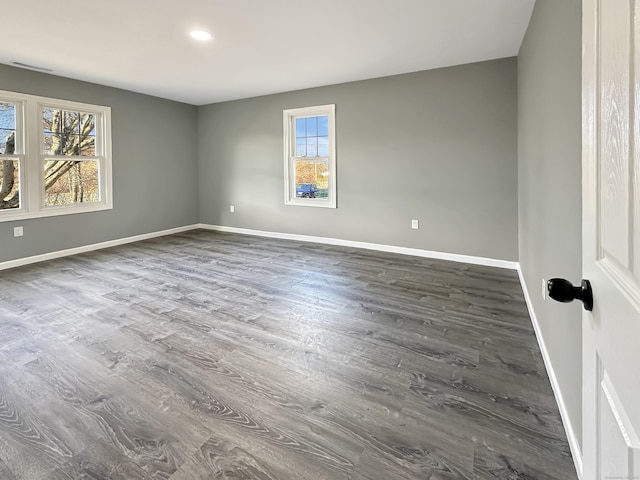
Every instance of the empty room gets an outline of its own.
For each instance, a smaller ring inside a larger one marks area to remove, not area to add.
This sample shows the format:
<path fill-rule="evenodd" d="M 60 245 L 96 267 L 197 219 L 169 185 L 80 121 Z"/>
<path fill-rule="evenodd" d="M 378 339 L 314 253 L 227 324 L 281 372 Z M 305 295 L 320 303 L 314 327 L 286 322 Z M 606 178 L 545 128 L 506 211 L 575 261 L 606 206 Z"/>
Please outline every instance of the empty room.
<path fill-rule="evenodd" d="M 0 480 L 141 479 L 380 480 L 403 479 L 640 479 L 640 460 L 640 256 L 640 180 L 640 77 L 635 0 L 365 0 L 316 2 L 284 0 L 104 2 L 22 0 L 4 7 L 0 68 Z"/>

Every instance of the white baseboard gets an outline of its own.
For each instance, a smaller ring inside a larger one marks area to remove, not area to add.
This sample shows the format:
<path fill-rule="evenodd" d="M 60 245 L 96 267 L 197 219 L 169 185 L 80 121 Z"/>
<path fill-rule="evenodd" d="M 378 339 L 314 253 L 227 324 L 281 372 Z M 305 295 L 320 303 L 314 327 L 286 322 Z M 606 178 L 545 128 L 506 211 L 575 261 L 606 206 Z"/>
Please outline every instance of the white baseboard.
<path fill-rule="evenodd" d="M 102 249 L 149 239 L 179 233 L 198 228 L 198 225 L 190 225 L 166 230 L 118 239 L 79 247 L 58 251 L 32 256 L 4 262 L 0 262 L 0 271 L 21 266 L 54 259 L 91 251 Z"/>
<path fill-rule="evenodd" d="M 568 413 L 552 363 L 534 310 L 529 291 L 520 266 L 518 265 L 517 269 L 529 313 L 544 362 L 551 385 L 558 405 L 568 442 L 570 447 L 576 470 L 579 479 L 583 479 L 583 461 L 580 443 L 568 414 Z"/>
<path fill-rule="evenodd" d="M 325 244 L 357 248 L 452 261 L 456 262 L 510 269 L 514 270 L 518 268 L 518 262 L 458 254 L 448 253 L 396 246 L 332 238 L 256 230 L 224 226 L 204 224 L 196 224 L 186 226 L 98 243 L 69 249 L 42 254 L 8 261 L 0 262 L 0 271 L 7 269 L 77 254 L 178 233 L 199 228 L 208 230 L 259 236 Z"/>
<path fill-rule="evenodd" d="M 428 258 L 447 260 L 457 262 L 516 270 L 518 267 L 518 262 L 509 261 L 489 258 L 447 253 L 404 247 L 365 242 L 346 240 L 333 238 L 265 231 L 241 228 L 225 226 L 204 224 L 198 224 L 199 228 L 216 231 L 242 234 L 273 238 L 301 241 L 357 248 L 409 255 Z"/>

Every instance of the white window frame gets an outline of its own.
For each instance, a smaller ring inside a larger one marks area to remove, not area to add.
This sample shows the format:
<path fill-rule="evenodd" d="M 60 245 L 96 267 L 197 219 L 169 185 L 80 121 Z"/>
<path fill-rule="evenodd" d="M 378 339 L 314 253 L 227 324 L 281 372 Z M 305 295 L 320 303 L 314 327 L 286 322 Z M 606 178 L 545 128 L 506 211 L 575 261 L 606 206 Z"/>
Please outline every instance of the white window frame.
<path fill-rule="evenodd" d="M 335 114 L 335 104 L 289 109 L 283 110 L 284 152 L 284 193 L 285 205 L 331 208 L 336 208 L 336 183 L 336 149 Z M 296 139 L 295 124 L 297 118 L 315 116 L 328 115 L 328 147 L 329 152 L 328 161 L 329 177 L 327 198 L 297 198 L 295 180 L 295 160 L 306 157 L 296 157 Z"/>
<path fill-rule="evenodd" d="M 109 210 L 113 208 L 112 175 L 111 107 L 101 106 L 0 90 L 0 101 L 16 104 L 16 154 L 10 156 L 0 155 L 1 160 L 19 158 L 19 168 L 20 207 L 16 209 L 0 210 L 0 222 Z M 45 155 L 44 134 L 42 121 L 44 108 L 50 108 L 95 114 L 96 146 L 95 156 L 78 156 L 79 161 L 99 161 L 99 177 L 100 201 L 65 205 L 45 206 L 44 175 L 44 162 L 48 160 L 69 160 L 76 157 L 49 155 Z"/>
<path fill-rule="evenodd" d="M 19 208 L 12 209 L 4 211 L 0 210 L 1 214 L 5 212 L 19 215 L 24 212 L 24 204 L 26 201 L 26 195 L 22 188 L 22 184 L 26 179 L 28 175 L 26 165 L 26 151 L 25 112 L 25 106 L 24 101 L 7 96 L 7 92 L 0 91 L 0 102 L 7 103 L 11 103 L 15 105 L 15 136 L 14 140 L 15 144 L 14 150 L 14 154 L 10 155 L 4 154 L 0 155 L 0 160 L 18 160 L 19 203 Z M 0 223 L 4 217 L 0 215 Z"/>

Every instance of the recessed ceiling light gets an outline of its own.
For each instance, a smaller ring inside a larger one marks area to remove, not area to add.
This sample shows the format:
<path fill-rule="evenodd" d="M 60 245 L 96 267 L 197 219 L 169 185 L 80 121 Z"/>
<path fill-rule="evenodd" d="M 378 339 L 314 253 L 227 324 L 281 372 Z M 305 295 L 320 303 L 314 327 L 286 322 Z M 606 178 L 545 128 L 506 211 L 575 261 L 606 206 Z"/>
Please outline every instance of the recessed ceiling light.
<path fill-rule="evenodd" d="M 211 34 L 205 31 L 199 30 L 195 30 L 190 32 L 191 37 L 196 40 L 203 41 L 207 41 L 212 39 L 213 38 Z"/>

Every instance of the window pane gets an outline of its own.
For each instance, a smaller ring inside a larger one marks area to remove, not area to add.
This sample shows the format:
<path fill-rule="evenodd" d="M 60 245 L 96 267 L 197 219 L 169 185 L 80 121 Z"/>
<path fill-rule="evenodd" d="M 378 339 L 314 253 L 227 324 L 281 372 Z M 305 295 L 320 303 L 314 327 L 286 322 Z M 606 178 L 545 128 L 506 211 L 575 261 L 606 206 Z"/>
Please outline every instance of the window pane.
<path fill-rule="evenodd" d="M 305 127 L 306 123 L 304 118 L 297 118 L 296 121 L 296 137 L 300 138 L 301 137 L 305 137 L 306 135 L 306 129 Z"/>
<path fill-rule="evenodd" d="M 80 136 L 76 134 L 61 133 L 63 134 L 50 133 L 44 132 L 45 138 L 44 140 L 45 144 L 45 155 L 54 155 L 73 156 L 80 155 Z"/>
<path fill-rule="evenodd" d="M 328 138 L 329 137 L 326 136 L 322 137 L 318 137 L 318 156 L 322 157 L 326 157 L 329 156 L 329 145 Z"/>
<path fill-rule="evenodd" d="M 95 135 L 87 135 L 85 136 L 81 136 L 80 145 L 81 149 L 80 150 L 80 155 L 85 156 L 96 156 L 95 147 Z"/>
<path fill-rule="evenodd" d="M 317 124 L 317 117 L 313 116 L 315 117 L 307 117 L 306 120 L 306 135 L 307 137 L 316 136 L 318 135 Z"/>
<path fill-rule="evenodd" d="M 327 136 L 329 135 L 328 130 L 328 116 L 324 115 L 325 116 L 318 116 L 318 135 L 321 136 Z"/>
<path fill-rule="evenodd" d="M 99 168 L 98 161 L 45 161 L 45 205 L 49 206 L 96 202 L 100 201 L 99 180 Z"/>
<path fill-rule="evenodd" d="M 16 113 L 16 106 L 15 104 L 0 102 L 0 154 L 11 154 L 15 153 L 15 139 L 16 121 L 15 117 Z"/>
<path fill-rule="evenodd" d="M 75 156 L 95 156 L 96 120 L 96 116 L 92 114 L 45 108 L 43 114 L 44 155 Z"/>
<path fill-rule="evenodd" d="M 79 134 L 79 121 L 80 115 L 76 112 L 62 111 L 62 133 L 75 134 Z"/>
<path fill-rule="evenodd" d="M 19 161 L 11 159 L 13 160 L 0 160 L 0 211 L 9 209 L 20 208 L 19 187 Z"/>
<path fill-rule="evenodd" d="M 305 138 L 298 138 L 296 142 L 296 156 L 300 157 L 302 156 L 306 156 L 306 142 Z"/>
<path fill-rule="evenodd" d="M 95 115 L 86 113 L 81 113 L 79 117 L 80 133 L 86 135 L 95 135 Z"/>
<path fill-rule="evenodd" d="M 307 153 L 306 157 L 313 157 L 317 156 L 318 152 L 317 141 L 317 137 L 307 137 L 306 142 Z"/>
<path fill-rule="evenodd" d="M 326 198 L 328 195 L 328 186 L 329 176 L 328 161 L 325 159 L 311 160 L 305 159 L 296 161 L 295 168 L 296 197 L 301 198 Z"/>
<path fill-rule="evenodd" d="M 56 110 L 48 108 L 43 108 L 43 131 L 48 132 L 61 133 L 61 117 L 62 113 L 60 110 Z"/>
<path fill-rule="evenodd" d="M 81 113 L 79 117 L 80 150 L 80 155 L 85 156 L 95 156 L 96 154 L 95 148 L 96 130 L 96 118 L 94 114 Z"/>

